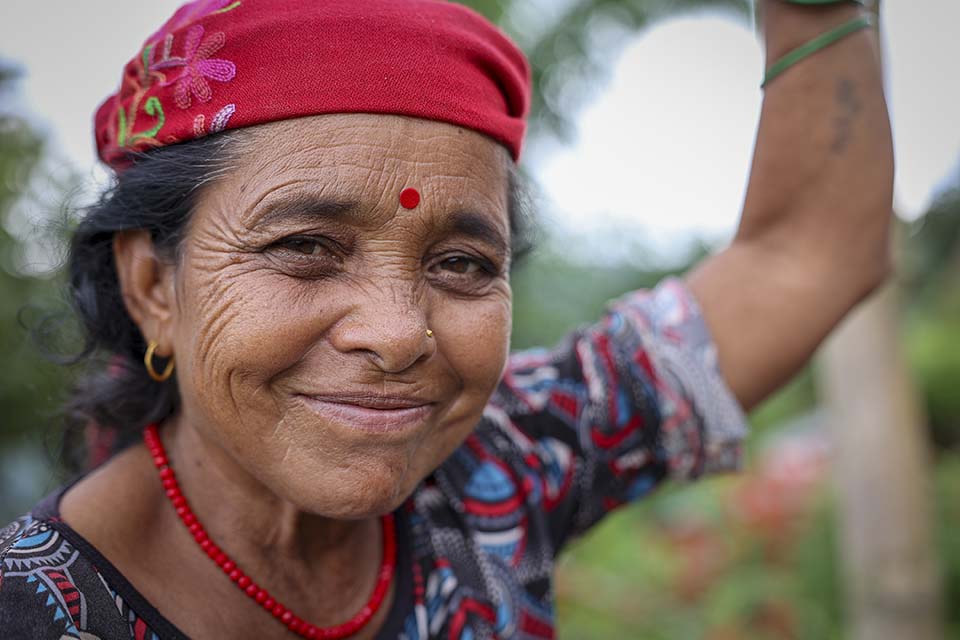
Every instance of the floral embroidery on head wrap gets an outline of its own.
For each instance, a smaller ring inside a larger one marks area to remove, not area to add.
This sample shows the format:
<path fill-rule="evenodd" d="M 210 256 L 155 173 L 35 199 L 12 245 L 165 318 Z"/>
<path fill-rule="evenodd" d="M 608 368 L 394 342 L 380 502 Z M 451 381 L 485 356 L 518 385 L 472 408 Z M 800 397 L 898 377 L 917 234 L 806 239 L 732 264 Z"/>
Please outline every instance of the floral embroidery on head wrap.
<path fill-rule="evenodd" d="M 178 107 L 188 109 L 192 103 L 191 94 L 201 102 L 209 102 L 212 97 L 212 91 L 207 78 L 221 82 L 227 82 L 235 78 L 236 68 L 233 62 L 222 59 L 210 59 L 210 57 L 224 46 L 226 39 L 224 32 L 215 32 L 204 40 L 204 29 L 202 25 L 195 25 L 188 31 L 183 57 L 169 57 L 151 66 L 151 70 L 159 70 L 182 67 L 183 73 L 175 80 L 162 83 L 162 87 L 175 83 L 175 100 Z"/>
<path fill-rule="evenodd" d="M 120 105 L 116 112 L 115 139 L 118 147 L 142 149 L 179 142 L 177 136 L 158 137 L 168 118 L 157 95 L 148 95 L 156 88 L 174 85 L 173 98 L 178 107 L 189 110 L 195 97 L 198 103 L 210 102 L 214 94 L 208 79 L 227 83 L 236 76 L 236 65 L 230 60 L 210 58 L 227 43 L 224 32 L 215 32 L 204 38 L 205 32 L 203 25 L 195 24 L 186 33 L 182 56 L 172 56 L 176 38 L 175 31 L 207 16 L 232 11 L 241 5 L 241 1 L 221 0 L 199 0 L 183 7 L 165 27 L 148 38 L 140 54 L 128 67 L 118 96 L 127 106 Z M 215 115 L 209 131 L 205 130 L 202 113 L 197 116 L 194 129 L 198 136 L 223 130 L 236 109 L 235 103 L 224 107 Z M 146 116 L 152 119 L 150 126 L 136 132 L 138 117 Z M 168 71 L 182 69 L 181 74 L 168 80 Z M 157 61 L 158 48 L 161 55 Z"/>
<path fill-rule="evenodd" d="M 121 106 L 118 110 L 116 123 L 117 129 L 116 139 L 119 146 L 124 147 L 135 144 L 146 146 L 159 146 L 160 142 L 155 138 L 165 123 L 165 114 L 159 100 L 156 96 L 151 96 L 144 101 L 147 92 L 154 83 L 163 79 L 162 74 L 153 74 L 141 65 L 124 77 L 121 93 L 130 96 L 129 106 L 125 108 Z M 154 126 L 134 134 L 134 128 L 141 103 L 147 116 L 154 118 Z"/>

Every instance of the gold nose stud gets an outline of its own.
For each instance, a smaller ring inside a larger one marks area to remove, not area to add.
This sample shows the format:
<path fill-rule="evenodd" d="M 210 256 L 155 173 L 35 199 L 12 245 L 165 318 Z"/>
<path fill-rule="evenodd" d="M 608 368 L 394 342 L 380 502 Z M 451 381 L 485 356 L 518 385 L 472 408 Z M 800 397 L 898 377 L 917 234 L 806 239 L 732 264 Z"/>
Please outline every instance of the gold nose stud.
<path fill-rule="evenodd" d="M 434 337 L 434 333 L 431 329 L 427 329 L 426 332 L 427 337 L 431 338 Z"/>

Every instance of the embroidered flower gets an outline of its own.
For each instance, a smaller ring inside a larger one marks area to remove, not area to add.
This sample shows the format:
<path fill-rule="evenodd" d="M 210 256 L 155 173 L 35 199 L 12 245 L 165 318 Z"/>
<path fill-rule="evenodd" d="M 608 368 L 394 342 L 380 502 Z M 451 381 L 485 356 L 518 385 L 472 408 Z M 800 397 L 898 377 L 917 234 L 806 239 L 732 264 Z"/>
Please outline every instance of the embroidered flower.
<path fill-rule="evenodd" d="M 208 102 L 213 96 L 208 79 L 226 83 L 235 77 L 236 68 L 233 62 L 222 59 L 214 59 L 210 57 L 224 46 L 226 39 L 224 32 L 217 32 L 204 39 L 204 29 L 202 25 L 194 25 L 187 33 L 183 57 L 168 57 L 151 66 L 151 70 L 158 70 L 170 68 L 183 67 L 183 71 L 179 77 L 163 84 L 166 86 L 175 82 L 174 96 L 176 104 L 182 109 L 188 109 L 191 105 L 194 97 L 201 102 Z"/>

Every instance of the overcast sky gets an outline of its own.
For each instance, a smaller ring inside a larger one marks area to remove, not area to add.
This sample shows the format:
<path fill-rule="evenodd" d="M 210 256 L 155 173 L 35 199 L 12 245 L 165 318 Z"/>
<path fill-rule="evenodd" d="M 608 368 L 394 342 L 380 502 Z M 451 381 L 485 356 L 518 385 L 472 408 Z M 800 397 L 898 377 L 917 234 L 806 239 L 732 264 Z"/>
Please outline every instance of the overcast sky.
<path fill-rule="evenodd" d="M 742 201 L 761 97 L 758 86 L 762 61 L 759 45 L 751 31 L 722 17 L 706 15 L 669 21 L 637 37 L 616 61 L 611 81 L 578 116 L 579 136 L 575 146 L 527 156 L 527 160 L 544 189 L 554 221 L 568 232 L 616 230 L 619 236 L 639 235 L 665 251 L 694 232 L 722 239 L 733 232 Z M 0 56 L 19 62 L 25 70 L 18 106 L 57 141 L 54 147 L 86 177 L 103 180 L 94 160 L 90 120 L 97 103 L 118 86 L 122 66 L 181 2 L 166 0 L 136 2 L 113 0 L 0 0 Z M 889 87 L 898 162 L 898 207 L 907 218 L 924 211 L 935 189 L 957 171 L 960 141 L 960 0 L 884 0 Z"/>

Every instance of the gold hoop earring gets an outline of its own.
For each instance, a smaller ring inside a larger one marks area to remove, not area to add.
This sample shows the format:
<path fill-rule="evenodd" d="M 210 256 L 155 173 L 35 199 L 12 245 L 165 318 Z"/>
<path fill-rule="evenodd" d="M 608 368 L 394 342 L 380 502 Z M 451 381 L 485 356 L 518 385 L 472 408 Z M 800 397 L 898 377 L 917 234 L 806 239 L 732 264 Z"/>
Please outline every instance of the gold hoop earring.
<path fill-rule="evenodd" d="M 426 332 L 427 337 L 432 338 L 434 337 L 434 333 L 431 329 L 427 329 Z"/>
<path fill-rule="evenodd" d="M 158 382 L 164 382 L 170 378 L 174 370 L 175 363 L 173 357 L 171 356 L 162 374 L 158 374 L 154 368 L 152 360 L 156 349 L 158 346 L 157 342 L 150 340 L 144 358 L 144 363 L 147 371 L 151 378 Z"/>

